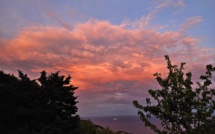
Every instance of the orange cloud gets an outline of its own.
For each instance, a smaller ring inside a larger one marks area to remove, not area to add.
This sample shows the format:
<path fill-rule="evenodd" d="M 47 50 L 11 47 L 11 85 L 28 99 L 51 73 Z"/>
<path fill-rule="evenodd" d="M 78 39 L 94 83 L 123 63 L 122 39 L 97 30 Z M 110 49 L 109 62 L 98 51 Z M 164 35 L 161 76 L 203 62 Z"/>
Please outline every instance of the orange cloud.
<path fill-rule="evenodd" d="M 174 60 L 174 63 L 179 63 L 184 61 L 193 64 L 206 65 L 208 60 L 214 64 L 214 50 L 208 50 L 204 48 L 199 49 L 199 47 L 195 44 L 200 40 L 186 36 L 179 31 L 169 31 L 162 33 L 160 33 L 154 30 L 134 29 L 128 29 L 120 25 L 114 25 L 106 21 L 92 20 L 85 23 L 79 24 L 69 31 L 63 28 L 49 27 L 40 27 L 36 26 L 23 29 L 16 38 L 6 40 L 1 38 L 0 43 L 1 70 L 7 68 L 7 69 L 13 72 L 14 68 L 33 73 L 43 70 L 52 71 L 60 71 L 65 74 L 71 74 L 73 78 L 73 84 L 80 87 L 80 89 L 91 89 L 98 85 L 122 80 L 127 81 L 133 81 L 146 82 L 153 78 L 152 74 L 156 72 L 165 72 L 165 61 L 163 56 L 167 54 Z M 193 19 L 192 22 L 185 24 L 186 26 L 195 24 Z"/>

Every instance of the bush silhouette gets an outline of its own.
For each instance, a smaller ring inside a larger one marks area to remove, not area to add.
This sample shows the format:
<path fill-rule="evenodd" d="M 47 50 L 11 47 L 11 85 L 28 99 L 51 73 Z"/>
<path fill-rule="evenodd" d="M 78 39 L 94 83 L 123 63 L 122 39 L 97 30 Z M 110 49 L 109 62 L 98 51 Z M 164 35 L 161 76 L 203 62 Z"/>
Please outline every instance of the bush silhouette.
<path fill-rule="evenodd" d="M 5 134 L 10 133 L 25 134 L 23 133 L 34 134 L 41 133 L 48 134 L 56 133 L 73 134 L 78 133 L 79 121 L 79 117 L 76 113 L 78 109 L 76 105 L 77 101 L 76 102 L 77 97 L 74 96 L 74 91 L 78 88 L 71 85 L 69 85 L 71 77 L 70 76 L 66 77 L 62 75 L 59 75 L 59 72 L 53 73 L 51 75 L 47 76 L 45 71 L 41 72 L 40 78 L 36 80 L 30 80 L 26 75 L 19 71 L 19 76 L 18 78 L 12 75 L 4 73 L 3 71 L 0 71 L 0 127 L 1 133 Z"/>
<path fill-rule="evenodd" d="M 150 98 L 146 98 L 146 106 L 143 106 L 136 101 L 133 101 L 134 106 L 138 109 L 138 113 L 141 119 L 145 124 L 145 126 L 149 127 L 156 132 L 164 134 L 169 133 L 200 133 L 198 134 L 206 133 L 211 134 L 215 132 L 215 89 L 210 87 L 212 84 L 211 77 L 212 79 L 212 73 L 215 69 L 212 65 L 207 65 L 206 68 L 207 70 L 205 74 L 200 76 L 200 79 L 203 80 L 203 84 L 197 81 L 197 86 L 195 89 L 192 87 L 193 83 L 191 80 L 192 72 L 185 73 L 183 72 L 185 63 L 181 63 L 180 69 L 176 65 L 172 65 L 171 60 L 170 62 L 169 56 L 164 56 L 167 61 L 167 69 L 169 70 L 169 74 L 166 78 L 162 78 L 160 73 L 156 73 L 154 75 L 161 88 L 162 89 L 153 90 L 151 89 L 148 91 L 151 96 L 156 102 L 156 104 L 152 104 Z M 161 121 L 161 125 L 163 126 L 163 129 L 160 129 L 150 121 L 150 117 L 154 116 Z"/>

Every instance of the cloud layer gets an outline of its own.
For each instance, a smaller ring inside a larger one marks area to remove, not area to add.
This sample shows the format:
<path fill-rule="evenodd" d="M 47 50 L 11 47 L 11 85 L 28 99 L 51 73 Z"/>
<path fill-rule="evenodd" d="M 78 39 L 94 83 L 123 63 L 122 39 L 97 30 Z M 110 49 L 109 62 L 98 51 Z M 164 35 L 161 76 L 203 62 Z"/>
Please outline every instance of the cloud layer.
<path fill-rule="evenodd" d="M 88 110 L 89 114 L 99 114 L 93 112 L 94 107 L 100 108 L 104 111 L 103 107 L 111 107 L 113 111 L 117 107 L 116 114 L 124 110 L 126 106 L 131 107 L 131 103 L 133 99 L 137 99 L 141 96 L 145 96 L 148 89 L 155 87 L 153 73 L 157 72 L 166 73 L 166 67 L 164 55 L 168 54 L 174 63 L 187 62 L 187 66 L 188 70 L 194 70 L 198 75 L 203 70 L 205 65 L 209 63 L 214 64 L 215 50 L 213 49 L 200 48 L 197 44 L 201 40 L 187 36 L 184 31 L 188 28 L 201 21 L 200 17 L 189 18 L 179 31 L 168 31 L 161 33 L 153 29 L 149 29 L 137 28 L 133 29 L 123 25 L 114 25 L 107 21 L 93 20 L 73 26 L 73 29 L 68 29 L 56 27 L 44 26 L 37 26 L 27 27 L 20 32 L 14 39 L 0 39 L 0 68 L 9 72 L 14 72 L 18 69 L 22 70 L 34 77 L 42 70 L 46 70 L 52 72 L 60 71 L 64 74 L 71 74 L 73 78 L 72 84 L 79 87 L 78 93 L 83 114 Z"/>

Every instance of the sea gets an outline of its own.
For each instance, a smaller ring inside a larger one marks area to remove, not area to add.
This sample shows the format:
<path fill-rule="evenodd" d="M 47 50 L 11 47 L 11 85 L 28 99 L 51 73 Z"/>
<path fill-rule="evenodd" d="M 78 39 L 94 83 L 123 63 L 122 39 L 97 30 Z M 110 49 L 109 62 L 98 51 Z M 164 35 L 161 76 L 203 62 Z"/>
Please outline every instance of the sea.
<path fill-rule="evenodd" d="M 118 115 L 114 116 L 96 116 L 82 117 L 83 119 L 92 121 L 93 123 L 107 128 L 108 127 L 112 130 L 116 132 L 121 130 L 122 131 L 128 132 L 134 134 L 156 134 L 155 132 L 148 127 L 145 127 L 144 123 L 142 122 L 138 116 L 134 115 Z M 159 121 L 155 118 L 151 118 L 150 121 L 154 123 L 156 126 L 160 128 L 160 126 Z"/>

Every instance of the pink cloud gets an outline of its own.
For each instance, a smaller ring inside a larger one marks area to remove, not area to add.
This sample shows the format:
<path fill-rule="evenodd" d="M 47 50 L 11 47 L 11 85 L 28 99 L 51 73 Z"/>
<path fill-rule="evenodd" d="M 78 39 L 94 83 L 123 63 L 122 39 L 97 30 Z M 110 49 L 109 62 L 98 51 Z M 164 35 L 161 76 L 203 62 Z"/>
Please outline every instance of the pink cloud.
<path fill-rule="evenodd" d="M 75 26 L 71 31 L 69 31 L 63 28 L 49 27 L 40 27 L 36 26 L 23 29 L 15 39 L 6 40 L 1 38 L 0 43 L 1 47 L 0 51 L 1 61 L 0 59 L 2 69 L 6 68 L 11 71 L 15 68 L 34 73 L 42 70 L 53 71 L 59 70 L 66 74 L 72 74 L 74 84 L 80 87 L 80 89 L 87 89 L 92 88 L 96 85 L 120 80 L 145 82 L 153 78 L 152 74 L 156 72 L 165 72 L 165 64 L 164 55 L 168 54 L 175 63 L 179 63 L 184 61 L 190 63 L 190 68 L 192 68 L 192 64 L 204 66 L 209 61 L 214 64 L 214 50 L 200 49 L 196 44 L 199 40 L 185 35 L 179 32 L 168 31 L 163 33 L 160 33 L 154 30 L 134 29 L 127 29 L 119 25 L 114 25 L 106 21 L 93 20 Z M 196 19 L 192 19 L 190 23 L 184 24 L 187 26 L 193 25 Z"/>
<path fill-rule="evenodd" d="M 147 16 L 142 16 L 141 18 L 134 21 L 135 22 L 131 22 L 128 20 L 123 22 L 125 23 L 121 24 L 124 26 L 129 25 L 133 28 L 141 29 L 152 28 L 150 25 L 150 21 L 154 18 L 154 16 L 158 13 L 163 9 L 169 7 L 184 7 L 185 4 L 184 4 L 183 0 L 157 0 L 152 2 L 154 3 L 150 6 L 148 7 L 152 9 L 149 14 L 145 15 Z M 162 28 L 166 26 L 157 26 L 162 29 Z"/>
<path fill-rule="evenodd" d="M 125 109 L 130 113 L 136 113 L 131 104 L 132 100 L 139 100 L 145 102 L 144 97 L 148 95 L 147 92 L 148 89 L 156 89 L 158 85 L 155 81 L 153 74 L 158 71 L 165 77 L 167 73 L 166 62 L 164 59 L 164 55 L 168 54 L 174 64 L 178 64 L 182 62 L 187 62 L 186 71 L 192 71 L 195 79 L 205 72 L 205 65 L 210 63 L 215 65 L 215 50 L 197 46 L 200 40 L 189 36 L 180 31 L 168 31 L 161 33 L 153 29 L 138 29 L 126 28 L 123 24 L 119 25 L 113 25 L 107 21 L 91 20 L 87 22 L 75 25 L 73 29 L 69 30 L 61 28 L 47 26 L 47 27 L 36 26 L 23 29 L 14 39 L 0 39 L 0 68 L 7 72 L 16 74 L 18 69 L 22 70 L 30 76 L 34 78 L 38 77 L 39 73 L 43 70 L 50 72 L 62 71 L 60 72 L 66 75 L 69 74 L 72 76 L 72 84 L 79 87 L 76 93 L 79 97 L 79 111 L 81 115 L 96 115 L 102 112 L 108 114 L 109 111 L 121 113 L 120 109 Z M 100 108 L 101 111 L 94 110 Z"/>
<path fill-rule="evenodd" d="M 201 22 L 202 21 L 203 21 L 201 17 L 199 16 L 194 16 L 196 17 L 192 17 L 185 20 L 187 21 L 181 26 L 181 31 L 184 31 L 188 29 L 189 28 L 190 28 L 195 25 Z"/>

